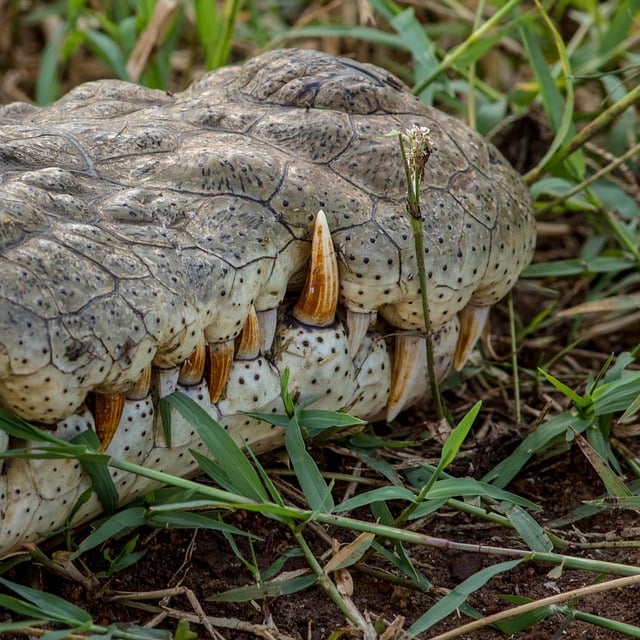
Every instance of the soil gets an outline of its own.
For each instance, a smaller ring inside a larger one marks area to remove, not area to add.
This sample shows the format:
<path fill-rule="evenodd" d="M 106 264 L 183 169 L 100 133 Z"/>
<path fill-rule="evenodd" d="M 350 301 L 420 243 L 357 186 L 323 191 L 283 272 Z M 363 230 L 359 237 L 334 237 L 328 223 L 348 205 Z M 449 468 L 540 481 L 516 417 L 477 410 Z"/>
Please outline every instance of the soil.
<path fill-rule="evenodd" d="M 21 564 L 4 576 L 55 593 L 90 612 L 96 623 L 107 625 L 117 621 L 174 630 L 178 618 L 189 619 L 199 637 L 212 637 L 195 621 L 194 598 L 207 616 L 213 617 L 219 637 L 238 639 L 262 637 L 263 624 L 275 625 L 279 631 L 273 637 L 320 640 L 347 626 L 345 618 L 318 586 L 292 595 L 249 603 L 212 603 L 206 598 L 232 588 L 256 583 L 220 533 L 201 531 L 139 529 L 84 556 L 76 566 L 88 578 L 109 569 L 104 554 L 114 558 L 133 535 L 141 536 L 136 548 L 146 550 L 145 556 L 130 568 L 98 580 L 90 588 L 55 574 L 38 563 Z M 407 585 L 400 573 L 375 554 L 350 570 L 355 606 L 373 620 L 405 618 L 405 629 L 436 602 L 436 598 L 481 569 L 506 559 L 490 555 L 405 545 L 415 567 L 427 577 L 432 586 L 423 592 Z M 551 459 L 533 461 L 508 489 L 542 507 L 536 518 L 542 526 L 568 516 L 586 500 L 594 499 L 603 493 L 602 483 L 576 446 Z M 467 602 L 486 617 L 513 605 L 502 599 L 507 595 L 537 600 L 593 584 L 600 577 L 592 573 L 564 568 L 560 576 L 552 574 L 553 565 L 529 562 L 498 576 L 470 597 Z M 603 542 L 603 547 L 582 551 L 576 548 L 563 551 L 567 555 L 640 566 L 640 548 L 616 548 L 607 544 L 638 539 L 637 513 L 613 507 L 594 516 L 551 529 L 570 542 Z M 496 417 L 495 403 L 477 421 L 478 427 L 448 472 L 460 477 L 480 477 L 519 443 L 528 426 L 517 427 Z M 514 531 L 445 507 L 419 522 L 416 530 L 434 537 L 479 545 L 522 548 L 522 542 Z M 264 516 L 231 512 L 225 521 L 262 538 L 253 546 L 261 572 L 296 545 L 291 532 Z M 639 585 L 586 596 L 572 603 L 574 609 L 640 626 Z M 553 637 L 562 630 L 563 639 L 614 639 L 626 637 L 577 620 L 568 621 L 566 615 L 556 612 L 514 637 L 530 640 Z M 328 472 L 352 473 L 357 461 L 339 442 L 310 449 L 320 468 Z M 436 441 L 426 439 L 420 447 L 403 450 L 380 450 L 380 455 L 401 468 L 418 459 L 434 462 L 440 454 Z M 329 552 L 331 538 L 347 544 L 355 535 L 340 529 L 310 526 L 304 532 L 317 557 Z M 395 438 L 419 438 L 424 435 L 425 419 L 414 412 L 391 435 Z M 471 620 L 456 613 L 420 637 L 433 637 Z M 458 637 L 489 640 L 507 637 L 501 631 L 485 628 Z M 466 397 L 483 396 L 476 378 L 462 386 Z M 275 478 L 287 469 L 277 458 L 264 460 Z M 280 476 L 279 487 L 298 504 L 296 489 Z M 451 408 L 464 406 L 460 393 L 447 394 Z M 286 563 L 286 571 L 304 568 L 304 562 L 294 558 Z M 337 482 L 334 493 L 338 501 L 344 496 L 348 484 Z M 397 583 L 372 575 L 375 570 L 396 576 Z M 249 547 L 239 540 L 240 550 L 249 558 Z M 371 520 L 365 510 L 351 515 Z M 254 632 L 242 632 L 243 625 L 254 625 Z M 126 593 L 129 604 L 116 600 Z M 339 637 L 361 637 L 354 632 Z M 638 443 L 630 440 L 627 444 L 638 448 Z M 80 542 L 82 530 L 73 537 Z"/>
<path fill-rule="evenodd" d="M 197 621 L 197 604 L 212 621 L 220 637 L 237 639 L 267 637 L 263 624 L 274 625 L 273 637 L 320 640 L 347 626 L 345 618 L 319 587 L 256 603 L 212 603 L 208 596 L 256 582 L 221 534 L 215 532 L 141 529 L 84 556 L 75 566 L 85 578 L 96 579 L 93 587 L 61 576 L 38 562 L 21 563 L 3 576 L 57 594 L 90 612 L 96 624 L 131 623 L 173 630 L 180 618 L 189 619 L 198 637 L 212 637 Z M 494 360 L 477 360 L 446 394 L 446 405 L 459 419 L 478 398 L 485 402 L 475 428 L 449 472 L 455 476 L 479 478 L 510 453 L 539 422 L 567 407 L 560 396 L 535 382 L 531 370 L 558 355 L 551 371 L 579 392 L 584 386 L 587 374 L 596 375 L 610 354 L 637 347 L 637 327 L 599 335 L 596 322 L 581 329 L 588 338 L 566 353 L 561 353 L 574 335 L 572 321 L 555 318 L 526 337 L 520 349 L 522 420 L 516 423 L 513 382 L 507 360 L 501 364 L 499 356 L 510 352 L 506 305 L 502 304 L 492 314 Z M 350 570 L 355 606 L 373 620 L 404 618 L 405 630 L 445 593 L 479 570 L 505 559 L 485 554 L 406 545 L 412 561 L 433 586 L 423 591 L 410 587 L 399 572 L 375 554 Z M 535 518 L 543 526 L 570 515 L 586 501 L 603 495 L 603 484 L 577 447 L 560 449 L 555 456 L 533 460 L 507 489 L 541 506 Z M 640 540 L 637 513 L 612 507 L 594 516 L 552 528 L 559 535 L 577 545 L 562 553 L 640 567 L 640 546 L 618 544 Z M 593 584 L 600 576 L 566 568 L 557 576 L 550 564 L 524 562 L 514 569 L 496 577 L 469 598 L 468 603 L 485 616 L 512 606 L 503 595 L 537 600 Z M 480 545 L 523 548 L 522 540 L 511 530 L 447 507 L 420 521 L 417 531 L 447 540 Z M 378 454 L 401 470 L 419 459 L 435 462 L 440 454 L 439 444 L 428 434 L 434 416 L 417 411 L 401 417 L 392 433 L 385 425 L 370 427 L 384 437 L 419 441 L 419 447 L 379 449 Z M 589 288 L 588 279 L 547 283 L 523 282 L 514 291 L 516 314 L 525 325 L 554 299 L 559 310 L 583 301 Z M 576 256 L 591 228 L 581 216 L 574 213 L 542 223 L 536 262 Z M 18 48 L 0 37 L 0 54 L 12 57 L 13 73 L 4 74 L 0 97 L 4 101 L 32 96 L 35 61 L 43 43 L 33 39 L 34 30 L 21 24 L 29 33 Z M 230 513 L 224 520 L 261 537 L 253 546 L 262 571 L 296 545 L 290 530 L 261 515 Z M 639 585 L 589 595 L 571 603 L 573 609 L 640 626 Z M 614 640 L 625 637 L 555 611 L 529 629 L 513 636 L 523 640 L 550 638 Z M 364 476 L 375 478 L 347 448 L 336 442 L 310 449 L 321 470 L 351 474 L 357 466 Z M 136 548 L 147 552 L 135 565 L 106 578 L 94 578 L 109 567 L 104 554 L 115 557 L 132 535 L 140 535 Z M 332 539 L 350 543 L 354 535 L 339 529 L 308 525 L 305 536 L 318 558 L 330 551 Z M 447 617 L 422 637 L 432 637 L 470 621 L 461 613 Z M 476 640 L 491 640 L 508 636 L 487 627 L 458 637 Z M 295 503 L 303 506 L 296 488 L 274 472 L 284 493 Z M 91 71 L 77 63 L 78 76 L 106 75 L 103 66 Z M 285 473 L 286 467 L 278 457 L 265 461 L 268 467 Z M 623 441 L 635 455 L 640 454 L 640 442 L 632 437 Z M 304 568 L 304 562 L 294 557 L 284 566 L 287 571 Z M 338 481 L 335 486 L 336 502 L 348 491 L 348 484 Z M 602 543 L 598 548 L 580 549 L 580 543 Z M 168 589 L 176 595 L 143 595 Z M 46 545 L 41 548 L 49 556 L 56 550 Z M 395 576 L 395 582 L 379 577 L 382 573 Z M 114 598 L 128 593 L 128 604 Z M 351 515 L 372 519 L 367 511 Z M 251 552 L 240 540 L 242 553 Z M 76 85 L 77 75 L 66 81 Z M 345 631 L 343 637 L 360 637 Z M 73 539 L 82 540 L 82 530 Z"/>

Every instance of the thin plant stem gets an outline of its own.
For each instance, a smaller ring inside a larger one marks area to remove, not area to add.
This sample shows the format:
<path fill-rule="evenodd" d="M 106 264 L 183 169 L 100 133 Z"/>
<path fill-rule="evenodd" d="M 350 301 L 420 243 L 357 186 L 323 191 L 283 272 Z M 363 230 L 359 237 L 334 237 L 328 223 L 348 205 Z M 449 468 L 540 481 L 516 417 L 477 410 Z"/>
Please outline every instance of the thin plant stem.
<path fill-rule="evenodd" d="M 521 0 L 509 0 L 506 4 L 499 9 L 476 30 L 471 33 L 460 45 L 445 55 L 445 56 L 438 66 L 431 71 L 421 82 L 413 88 L 413 93 L 418 95 L 432 82 L 441 74 L 452 66 L 473 46 L 483 39 L 490 30 L 500 22 L 500 20 L 521 3 Z"/>
<path fill-rule="evenodd" d="M 571 139 L 571 141 L 560 147 L 554 156 L 547 163 L 538 165 L 528 172 L 524 177 L 528 185 L 530 185 L 536 182 L 540 177 L 543 172 L 551 169 L 586 144 L 589 140 L 602 131 L 608 128 L 611 124 L 620 114 L 640 101 L 640 84 L 634 88 L 620 100 L 612 105 L 587 125 Z"/>
<path fill-rule="evenodd" d="M 424 239 L 419 197 L 420 187 L 425 165 L 428 160 L 431 150 L 427 139 L 424 154 L 415 148 L 419 143 L 415 140 L 416 132 L 410 132 L 406 134 L 400 133 L 398 136 L 407 184 L 407 212 L 409 216 L 414 242 L 426 336 L 426 359 L 434 411 L 440 421 L 446 414 L 441 397 L 435 367 L 435 361 L 433 345 L 433 339 L 427 290 L 426 266 L 424 260 Z M 405 147 L 405 135 L 414 148 L 410 150 L 410 158 Z M 415 160 L 418 155 L 422 156 L 418 164 Z"/>
<path fill-rule="evenodd" d="M 508 306 L 510 333 L 512 369 L 515 409 L 515 418 L 516 424 L 520 424 L 522 419 L 520 403 L 520 396 L 519 373 L 517 351 L 517 343 L 515 327 L 515 313 L 512 294 L 509 291 L 508 298 Z"/>
<path fill-rule="evenodd" d="M 237 15 L 241 4 L 241 0 L 227 0 L 224 5 L 223 10 L 223 18 L 224 22 L 222 34 L 216 45 L 210 66 L 210 68 L 218 68 L 227 64 Z"/>
<path fill-rule="evenodd" d="M 640 143 L 638 143 L 612 162 L 607 165 L 595 173 L 566 192 L 556 198 L 535 213 L 539 216 L 548 212 L 565 202 L 571 197 L 584 190 L 592 184 L 612 172 L 629 159 L 640 153 Z"/>
<path fill-rule="evenodd" d="M 357 609 L 348 605 L 345 601 L 334 583 L 324 570 L 308 545 L 298 524 L 291 522 L 289 526 L 299 547 L 302 551 L 311 569 L 317 578 L 318 583 L 345 616 L 351 622 L 362 631 L 366 633 L 368 625 L 364 618 Z"/>

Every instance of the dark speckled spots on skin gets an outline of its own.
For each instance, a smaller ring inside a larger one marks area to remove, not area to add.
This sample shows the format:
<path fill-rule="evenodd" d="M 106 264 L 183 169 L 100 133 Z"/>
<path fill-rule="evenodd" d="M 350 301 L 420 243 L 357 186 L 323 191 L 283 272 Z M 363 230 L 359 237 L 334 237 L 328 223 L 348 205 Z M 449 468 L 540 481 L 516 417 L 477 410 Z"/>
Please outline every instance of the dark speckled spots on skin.
<path fill-rule="evenodd" d="M 422 326 L 412 235 L 405 210 L 405 180 L 396 140 L 385 134 L 417 124 L 431 128 L 434 151 L 428 164 L 421 199 L 425 221 L 425 253 L 436 328 L 453 319 L 466 304 L 489 305 L 507 293 L 530 258 L 535 241 L 535 225 L 527 188 L 495 149 L 458 121 L 421 104 L 401 82 L 382 69 L 309 51 L 272 51 L 239 67 L 206 75 L 185 92 L 172 96 L 113 80 L 79 87 L 55 105 L 18 111 L 0 107 L 0 126 L 11 125 L 12 142 L 0 145 L 0 199 L 4 224 L 0 243 L 0 402 L 28 418 L 55 422 L 78 410 L 91 390 L 127 387 L 147 363 L 168 368 L 178 366 L 190 355 L 203 334 L 211 344 L 236 338 L 252 305 L 261 310 L 281 308 L 300 285 L 309 254 L 309 229 L 320 208 L 325 212 L 339 261 L 341 304 L 352 310 L 375 311 L 396 330 Z M 316 334 L 301 327 L 295 344 L 307 354 L 314 391 L 336 403 L 351 396 L 343 377 L 353 376 L 343 330 Z M 241 380 L 249 401 L 260 396 L 251 386 L 265 383 L 265 375 L 245 366 Z M 130 454 L 151 463 L 162 458 L 129 444 Z M 382 388 L 353 393 L 369 398 L 389 394 Z M 328 384 L 317 372 L 324 367 L 341 382 Z M 287 347 L 282 335 L 274 342 L 274 350 Z M 42 136 L 36 132 L 55 128 L 58 134 Z M 291 328 L 285 315 L 277 330 Z"/>

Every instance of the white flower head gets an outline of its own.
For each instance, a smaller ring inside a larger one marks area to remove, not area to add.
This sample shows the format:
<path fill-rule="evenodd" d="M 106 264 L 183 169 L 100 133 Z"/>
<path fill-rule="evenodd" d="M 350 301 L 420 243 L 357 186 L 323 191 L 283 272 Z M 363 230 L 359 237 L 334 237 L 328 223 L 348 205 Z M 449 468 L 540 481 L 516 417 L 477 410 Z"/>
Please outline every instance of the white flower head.
<path fill-rule="evenodd" d="M 432 147 L 429 127 L 414 125 L 405 131 L 404 135 L 407 151 L 407 157 L 411 171 L 415 174 L 419 175 L 422 181 L 426 164 L 432 152 Z"/>

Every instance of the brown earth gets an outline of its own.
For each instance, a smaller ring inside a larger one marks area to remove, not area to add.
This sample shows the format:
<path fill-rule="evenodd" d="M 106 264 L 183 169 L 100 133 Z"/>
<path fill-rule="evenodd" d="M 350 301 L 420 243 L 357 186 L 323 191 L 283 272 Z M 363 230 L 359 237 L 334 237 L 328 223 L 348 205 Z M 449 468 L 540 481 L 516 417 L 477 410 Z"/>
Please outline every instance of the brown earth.
<path fill-rule="evenodd" d="M 194 607 L 184 594 L 142 600 L 145 592 L 178 588 L 190 589 L 206 614 L 232 624 L 233 619 L 259 626 L 269 622 L 276 625 L 281 637 L 322 639 L 346 625 L 345 619 L 319 587 L 259 603 L 221 604 L 207 602 L 207 597 L 234 587 L 255 583 L 222 536 L 208 531 L 140 530 L 137 549 L 146 549 L 146 556 L 132 567 L 87 588 L 71 580 L 64 580 L 37 563 L 22 564 L 4 576 L 57 594 L 89 611 L 98 625 L 126 621 L 142 625 L 150 623 L 163 608 L 169 616 L 158 621 L 159 628 L 174 628 L 175 617 L 194 617 Z M 354 602 L 361 612 L 390 621 L 401 615 L 406 619 L 405 629 L 443 594 L 483 567 L 505 559 L 477 553 L 464 553 L 406 545 L 414 565 L 434 585 L 426 593 L 370 575 L 373 569 L 399 574 L 377 556 L 371 556 L 363 566 L 352 569 Z M 542 524 L 568 515 L 585 500 L 593 499 L 602 492 L 601 482 L 578 450 L 571 450 L 552 460 L 535 462 L 508 488 L 544 508 L 537 520 Z M 553 565 L 526 563 L 493 579 L 467 601 L 486 616 L 506 608 L 502 595 L 539 599 L 593 584 L 599 576 L 588 572 L 565 569 L 560 577 L 549 577 Z M 517 533 L 449 509 L 443 509 L 419 522 L 418 531 L 453 541 L 522 549 Z M 479 477 L 518 443 L 521 434 L 485 413 L 486 423 L 477 431 L 450 471 L 455 475 Z M 638 539 L 637 514 L 613 509 L 553 531 L 574 542 L 616 542 Z M 296 546 L 290 531 L 261 516 L 237 513 L 225 520 L 262 538 L 254 547 L 262 571 L 284 553 Z M 639 589 L 637 585 L 587 596 L 572 604 L 575 609 L 640 626 Z M 640 548 L 617 549 L 604 547 L 586 552 L 567 550 L 567 554 L 632 565 L 640 565 Z M 87 577 L 109 568 L 102 555 L 106 549 L 114 558 L 133 532 L 83 557 L 78 566 Z M 356 460 L 331 447 L 311 450 L 322 470 L 352 472 Z M 330 549 L 328 536 L 348 543 L 354 535 L 337 529 L 309 527 L 306 536 L 318 558 Z M 559 612 L 514 637 L 524 639 L 552 638 L 567 622 Z M 615 640 L 624 636 L 573 620 L 561 637 Z M 401 464 L 405 456 L 435 460 L 439 454 L 437 446 L 426 444 L 418 449 L 389 455 Z M 454 614 L 421 637 L 432 637 L 470 620 Z M 459 637 L 487 640 L 507 637 L 497 630 L 483 629 Z M 222 637 L 236 639 L 257 637 L 257 633 L 247 633 L 216 626 Z M 394 433 L 394 437 L 418 436 L 421 424 L 414 418 L 414 425 Z M 130 606 L 112 600 L 123 592 L 129 593 Z M 288 561 L 286 571 L 303 567 L 303 561 Z M 338 499 L 343 495 L 347 484 L 336 483 L 335 494 Z M 210 637 L 201 625 L 191 624 L 200 637 Z M 249 554 L 248 546 L 238 542 L 244 554 Z M 272 468 L 283 468 L 275 461 Z M 368 518 L 365 512 L 354 515 Z"/>

